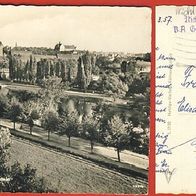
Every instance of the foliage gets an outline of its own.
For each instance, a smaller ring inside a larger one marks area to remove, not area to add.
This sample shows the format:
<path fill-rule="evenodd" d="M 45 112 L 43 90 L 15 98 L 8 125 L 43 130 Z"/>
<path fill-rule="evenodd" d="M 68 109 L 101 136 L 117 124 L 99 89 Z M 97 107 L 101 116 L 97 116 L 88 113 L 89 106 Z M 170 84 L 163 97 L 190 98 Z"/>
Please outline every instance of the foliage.
<path fill-rule="evenodd" d="M 5 180 L 0 182 L 0 191 L 7 192 L 48 192 L 48 189 L 46 188 L 45 183 L 43 178 L 38 178 L 36 174 L 36 169 L 31 168 L 29 164 L 22 168 L 19 163 L 16 163 L 9 168 L 6 163 L 7 163 L 9 156 L 8 150 L 11 142 L 9 129 L 0 127 L 0 178 Z"/>
<path fill-rule="evenodd" d="M 4 191 L 15 192 L 37 192 L 41 193 L 44 192 L 48 192 L 43 179 L 36 176 L 36 169 L 32 168 L 28 163 L 23 169 L 21 166 L 18 162 L 13 165 L 12 165 L 10 170 L 9 173 L 9 177 L 10 179 L 8 183 L 7 183 Z"/>
<path fill-rule="evenodd" d="M 46 110 L 48 110 L 49 107 L 49 109 L 57 111 L 58 109 L 58 104 L 60 103 L 60 99 L 63 97 L 63 93 L 67 88 L 67 86 L 63 83 L 61 78 L 56 77 L 52 76 L 54 77 L 50 77 L 47 79 L 42 81 L 41 85 L 40 83 L 41 89 L 38 94 L 39 98 L 39 104 L 41 108 L 41 112 L 44 116 Z"/>
<path fill-rule="evenodd" d="M 9 129 L 7 128 L 0 127 L 0 150 L 4 150 L 8 148 L 10 146 L 11 140 L 10 135 L 11 137 Z"/>
<path fill-rule="evenodd" d="M 150 87 L 150 83 L 149 79 L 142 80 L 141 78 L 137 77 L 133 79 L 133 81 L 129 86 L 129 90 L 127 94 L 127 96 L 128 96 L 132 95 L 136 93 L 137 94 L 141 93 L 145 93 L 148 87 Z"/>
<path fill-rule="evenodd" d="M 68 70 L 67 71 L 67 79 L 70 83 L 74 83 L 75 80 L 77 75 L 78 62 L 74 59 L 68 59 L 66 63 L 67 65 Z"/>
<path fill-rule="evenodd" d="M 92 69 L 93 63 L 94 65 L 93 59 L 90 53 L 87 51 L 86 53 L 79 58 L 78 63 L 78 70 L 77 75 L 76 82 L 79 87 L 80 88 L 86 90 L 90 83 L 92 79 Z"/>
<path fill-rule="evenodd" d="M 0 176 L 1 178 L 5 178 L 6 177 L 8 173 L 8 169 L 6 165 L 6 163 L 9 157 L 9 154 L 8 149 L 11 143 L 10 134 L 10 132 L 8 128 L 6 128 L 0 127 Z M 2 184 L 0 184 L 0 191 L 2 188 Z"/>
<path fill-rule="evenodd" d="M 8 58 L 4 57 L 0 59 L 0 69 L 3 68 L 8 68 L 9 67 L 9 63 Z"/>
<path fill-rule="evenodd" d="M 77 111 L 75 110 L 70 113 L 65 114 L 65 112 L 61 117 L 60 123 L 61 121 L 60 128 L 60 133 L 61 135 L 65 134 L 68 138 L 68 144 L 70 148 L 71 145 L 71 141 L 70 143 L 71 137 L 76 136 L 78 135 L 79 121 L 79 116 Z"/>
<path fill-rule="evenodd" d="M 148 155 L 149 151 L 148 153 L 149 147 L 149 138 L 148 133 L 139 126 L 140 127 L 130 127 L 129 132 L 130 146 L 129 144 L 130 150 L 131 150 L 135 152 L 143 154 Z"/>
<path fill-rule="evenodd" d="M 16 121 L 20 119 L 21 117 L 22 119 L 23 112 L 23 108 L 21 103 L 20 103 L 14 96 L 11 101 L 11 104 L 9 114 L 10 119 L 13 121 L 14 125 L 14 131 L 15 129 L 15 125 Z"/>
<path fill-rule="evenodd" d="M 10 132 L 8 128 L 6 128 L 0 127 L 0 178 L 2 179 L 6 179 L 9 174 L 9 169 L 6 164 L 9 158 L 9 147 L 11 143 L 10 134 Z M 5 185 L 4 181 L 3 183 L 2 181 L 0 184 L 0 192 L 4 189 Z"/>
<path fill-rule="evenodd" d="M 80 57 L 78 61 L 78 69 L 76 82 L 79 88 L 82 89 L 86 89 L 88 87 L 86 77 L 84 70 L 83 59 Z"/>
<path fill-rule="evenodd" d="M 103 74 L 101 78 L 99 79 L 102 81 L 102 85 L 103 91 L 107 92 L 111 92 L 113 94 L 117 94 L 119 96 L 125 96 L 126 92 L 128 91 L 128 87 L 127 84 L 122 81 L 118 75 L 113 72 L 109 72 L 108 74 Z"/>
<path fill-rule="evenodd" d="M 97 66 L 95 66 L 92 70 L 92 74 L 97 75 L 99 75 L 100 71 L 100 68 Z"/>
<path fill-rule="evenodd" d="M 4 95 L 0 95 L 0 117 L 2 117 L 6 116 L 8 111 L 9 111 L 9 101 L 8 97 Z"/>
<path fill-rule="evenodd" d="M 96 60 L 95 65 L 101 68 L 105 67 L 109 64 L 111 63 L 108 58 L 108 57 L 100 55 L 96 58 Z"/>
<path fill-rule="evenodd" d="M 42 123 L 45 128 L 48 132 L 48 140 L 50 140 L 50 133 L 53 132 L 57 131 L 59 127 L 59 119 L 58 114 L 54 111 L 50 110 L 43 116 L 42 121 Z"/>
<path fill-rule="evenodd" d="M 38 99 L 35 100 L 29 100 L 23 103 L 23 108 L 25 116 L 26 114 L 26 119 L 28 119 L 28 118 L 31 114 L 34 109 L 36 111 L 39 116 L 41 111 L 41 106 Z"/>
<path fill-rule="evenodd" d="M 143 59 L 145 60 L 143 61 L 147 61 L 150 62 L 151 60 L 151 53 L 147 53 L 145 54 Z"/>
<path fill-rule="evenodd" d="M 142 127 L 144 129 L 149 127 L 149 123 L 150 107 L 150 102 L 149 91 L 147 90 L 145 94 L 135 94 L 132 99 L 132 101 L 128 104 L 131 111 L 132 111 L 131 114 L 130 120 L 132 121 L 134 127 L 136 127 L 140 124 Z"/>
<path fill-rule="evenodd" d="M 32 100 L 36 100 L 37 96 L 35 92 L 32 92 L 27 90 L 23 90 L 15 91 L 17 90 L 12 90 L 11 92 L 12 96 L 15 96 L 18 101 L 23 103 L 24 102 Z"/>
<path fill-rule="evenodd" d="M 103 81 L 98 80 L 96 81 L 91 81 L 88 87 L 88 91 L 89 90 L 96 92 L 98 91 L 99 93 L 103 93 L 102 82 Z"/>
<path fill-rule="evenodd" d="M 27 121 L 28 124 L 30 128 L 30 134 L 32 134 L 32 130 L 34 125 L 34 120 L 40 119 L 39 118 L 40 116 L 37 110 L 35 109 L 33 109 L 29 115 Z"/>
<path fill-rule="evenodd" d="M 116 148 L 117 149 L 118 161 L 120 161 L 120 151 L 125 150 L 127 146 L 129 143 L 128 125 L 128 124 L 123 123 L 119 116 L 115 115 L 114 115 L 112 119 L 108 122 L 108 131 L 106 132 L 105 139 L 106 143 L 110 146 L 112 146 Z"/>
<path fill-rule="evenodd" d="M 91 153 L 93 152 L 94 142 L 97 141 L 97 140 L 99 136 L 98 133 L 99 135 L 99 123 L 98 119 L 92 118 L 94 117 L 86 116 L 83 121 L 82 124 L 83 130 L 82 135 L 83 133 L 83 137 L 87 138 L 86 139 L 90 140 L 91 149 Z"/>
<path fill-rule="evenodd" d="M 33 109 L 31 113 L 30 112 L 30 117 L 34 120 L 39 119 L 39 114 L 36 109 Z"/>

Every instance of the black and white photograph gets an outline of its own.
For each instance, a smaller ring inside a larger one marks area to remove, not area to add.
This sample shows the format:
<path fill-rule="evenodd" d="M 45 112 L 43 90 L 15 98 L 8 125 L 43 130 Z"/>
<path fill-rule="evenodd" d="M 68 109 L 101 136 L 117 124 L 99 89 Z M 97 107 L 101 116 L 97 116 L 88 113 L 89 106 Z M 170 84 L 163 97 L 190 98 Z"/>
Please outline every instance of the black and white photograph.
<path fill-rule="evenodd" d="M 151 9 L 147 7 L 93 6 L 24 6 L 0 5 L 0 126 L 0 192 L 57 193 L 85 193 L 148 194 L 149 149 L 150 129 L 150 81 L 151 59 Z"/>

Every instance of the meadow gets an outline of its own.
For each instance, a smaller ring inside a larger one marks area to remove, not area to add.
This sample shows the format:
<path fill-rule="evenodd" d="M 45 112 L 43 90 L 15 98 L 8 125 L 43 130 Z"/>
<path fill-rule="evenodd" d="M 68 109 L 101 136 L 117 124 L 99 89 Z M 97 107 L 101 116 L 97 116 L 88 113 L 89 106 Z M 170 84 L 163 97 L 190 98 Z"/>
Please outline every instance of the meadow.
<path fill-rule="evenodd" d="M 54 151 L 30 142 L 30 141 L 13 138 L 12 137 L 12 141 L 10 151 L 10 164 L 17 161 L 23 166 L 27 164 L 31 164 L 37 171 L 38 176 L 44 177 L 48 186 L 53 190 L 58 192 L 75 193 L 130 193 L 139 194 L 147 192 L 147 182 L 140 178 L 129 176 L 101 167 L 90 161 L 71 155 Z"/>

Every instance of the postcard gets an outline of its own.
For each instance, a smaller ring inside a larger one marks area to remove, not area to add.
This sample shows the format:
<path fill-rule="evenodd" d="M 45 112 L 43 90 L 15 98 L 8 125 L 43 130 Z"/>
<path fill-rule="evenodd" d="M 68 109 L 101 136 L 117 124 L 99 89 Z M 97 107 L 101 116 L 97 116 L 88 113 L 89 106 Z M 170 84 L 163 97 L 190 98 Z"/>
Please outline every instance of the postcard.
<path fill-rule="evenodd" d="M 196 94 L 195 90 L 196 86 L 196 6 L 157 6 L 156 9 L 156 96 L 155 94 L 156 102 L 156 193 L 196 193 L 195 179 L 196 177 L 196 128 L 195 124 L 196 112 Z"/>
<path fill-rule="evenodd" d="M 6 6 L 0 6 L 0 141 L 0 192 L 77 193 L 91 193 L 146 194 L 148 190 L 149 147 L 150 85 L 151 55 L 151 8 L 146 7 L 72 6 Z"/>

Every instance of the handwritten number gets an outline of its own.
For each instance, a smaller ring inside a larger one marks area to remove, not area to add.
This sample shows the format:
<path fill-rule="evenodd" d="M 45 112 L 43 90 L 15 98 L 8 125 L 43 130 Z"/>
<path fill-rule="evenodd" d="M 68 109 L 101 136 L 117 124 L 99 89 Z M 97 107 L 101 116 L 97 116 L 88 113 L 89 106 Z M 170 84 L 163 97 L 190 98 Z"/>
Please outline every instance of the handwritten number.
<path fill-rule="evenodd" d="M 158 21 L 160 24 L 161 20 L 161 17 L 159 17 Z"/>
<path fill-rule="evenodd" d="M 172 22 L 172 16 L 167 16 L 165 17 L 159 17 L 158 19 L 158 23 L 165 23 L 166 25 L 170 25 L 168 24 Z"/>

